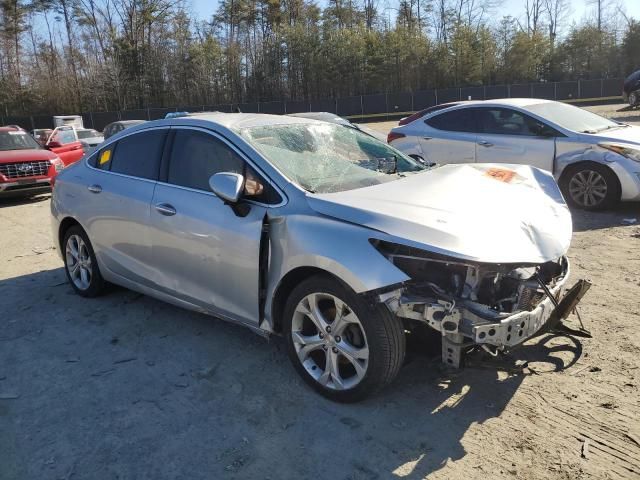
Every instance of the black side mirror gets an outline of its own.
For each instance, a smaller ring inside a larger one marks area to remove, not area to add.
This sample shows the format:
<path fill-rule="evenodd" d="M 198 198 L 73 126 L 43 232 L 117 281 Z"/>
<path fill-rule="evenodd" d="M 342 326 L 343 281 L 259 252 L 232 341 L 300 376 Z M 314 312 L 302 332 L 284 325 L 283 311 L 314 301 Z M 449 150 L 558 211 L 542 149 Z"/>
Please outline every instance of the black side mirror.
<path fill-rule="evenodd" d="M 537 136 L 542 137 L 551 137 L 555 136 L 553 130 L 546 125 L 538 122 L 536 123 L 530 127 L 530 131 Z"/>
<path fill-rule="evenodd" d="M 435 163 L 426 161 L 422 156 L 415 154 L 409 155 L 409 156 L 422 165 L 426 166 L 427 167 L 432 167 L 436 165 Z"/>

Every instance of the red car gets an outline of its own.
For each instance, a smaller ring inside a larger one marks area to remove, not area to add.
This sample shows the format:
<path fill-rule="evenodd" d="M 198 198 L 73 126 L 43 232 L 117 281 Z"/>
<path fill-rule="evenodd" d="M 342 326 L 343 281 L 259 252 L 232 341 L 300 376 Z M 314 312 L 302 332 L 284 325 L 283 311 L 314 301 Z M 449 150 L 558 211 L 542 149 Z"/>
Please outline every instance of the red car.
<path fill-rule="evenodd" d="M 26 131 L 13 127 L 0 127 L 0 197 L 20 195 L 31 195 L 50 191 L 56 176 L 65 166 L 59 155 L 55 153 L 55 149 L 49 150 L 42 147 Z M 75 161 L 82 157 L 82 149 L 80 146 L 80 156 Z M 74 152 L 74 157 L 78 154 Z"/>

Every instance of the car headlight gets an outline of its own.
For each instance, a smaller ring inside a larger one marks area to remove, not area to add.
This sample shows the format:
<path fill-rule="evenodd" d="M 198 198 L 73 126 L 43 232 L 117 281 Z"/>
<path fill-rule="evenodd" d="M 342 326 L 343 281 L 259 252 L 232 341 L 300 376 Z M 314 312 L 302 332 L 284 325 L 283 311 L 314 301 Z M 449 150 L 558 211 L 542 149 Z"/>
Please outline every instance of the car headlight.
<path fill-rule="evenodd" d="M 599 143 L 598 145 L 601 147 L 619 154 L 625 157 L 640 163 L 640 147 L 633 147 L 626 145 L 607 143 Z"/>
<path fill-rule="evenodd" d="M 51 160 L 51 162 L 57 172 L 58 172 L 62 171 L 65 167 L 64 163 L 61 161 L 59 157 L 55 157 L 55 158 Z"/>

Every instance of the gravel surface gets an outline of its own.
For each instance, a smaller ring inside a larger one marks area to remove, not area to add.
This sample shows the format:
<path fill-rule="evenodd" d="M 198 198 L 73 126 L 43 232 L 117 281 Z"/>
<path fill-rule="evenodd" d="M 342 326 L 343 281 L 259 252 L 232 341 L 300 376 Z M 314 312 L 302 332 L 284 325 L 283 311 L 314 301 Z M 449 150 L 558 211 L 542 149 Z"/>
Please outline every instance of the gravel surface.
<path fill-rule="evenodd" d="M 623 218 L 640 218 L 640 204 L 626 204 L 609 213 L 574 212 L 575 233 L 571 250 L 572 278 L 589 277 L 595 284 L 581 305 L 582 316 L 594 339 L 576 339 L 554 335 L 537 338 L 514 352 L 514 360 L 527 360 L 530 366 L 521 371 L 509 369 L 512 363 L 474 360 L 474 366 L 454 373 L 439 368 L 439 351 L 416 351 L 391 388 L 358 405 L 340 405 L 324 400 L 304 385 L 290 366 L 280 339 L 266 340 L 244 329 L 119 288 L 97 299 L 82 299 L 67 285 L 59 256 L 52 248 L 47 195 L 30 200 L 0 202 L 0 250 L 5 258 L 0 269 L 0 297 L 4 301 L 0 323 L 0 479 L 255 479 L 378 479 L 397 478 L 583 479 L 640 478 L 640 337 L 640 225 L 623 225 Z"/>

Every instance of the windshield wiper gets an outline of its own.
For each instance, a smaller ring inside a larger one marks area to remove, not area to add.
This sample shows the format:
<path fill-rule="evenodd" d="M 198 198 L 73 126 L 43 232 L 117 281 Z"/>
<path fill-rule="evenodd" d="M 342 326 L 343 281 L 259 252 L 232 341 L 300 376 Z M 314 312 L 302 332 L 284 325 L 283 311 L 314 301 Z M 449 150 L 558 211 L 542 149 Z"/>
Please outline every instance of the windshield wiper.
<path fill-rule="evenodd" d="M 596 133 L 613 129 L 622 128 L 628 127 L 630 125 L 622 124 L 617 124 L 615 125 L 610 125 L 596 130 Z"/>

